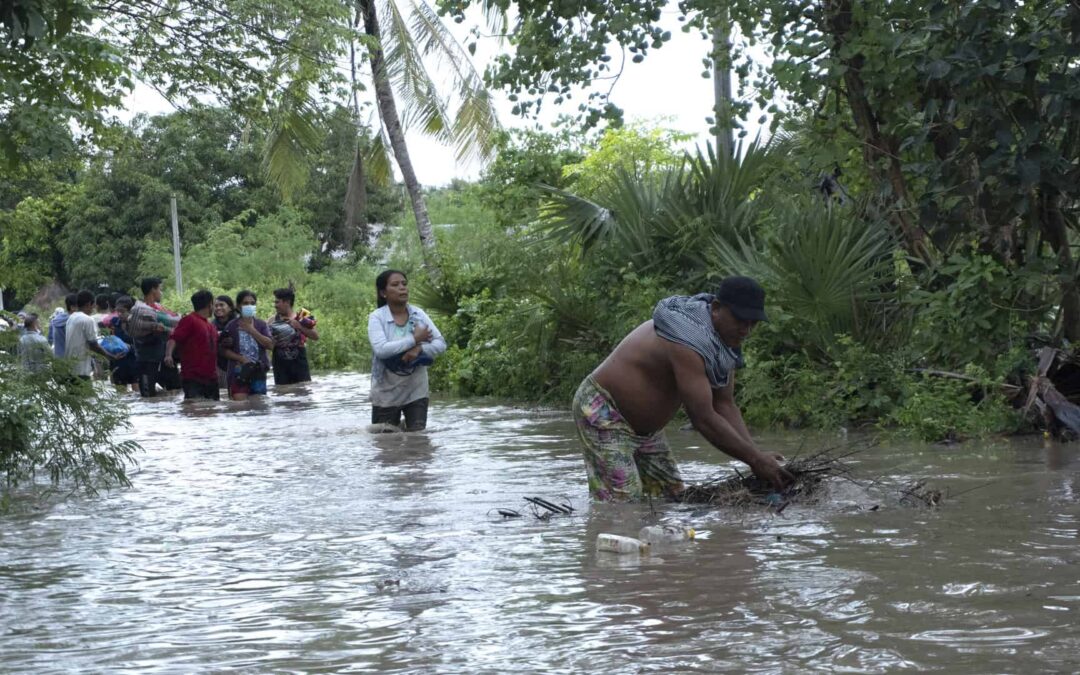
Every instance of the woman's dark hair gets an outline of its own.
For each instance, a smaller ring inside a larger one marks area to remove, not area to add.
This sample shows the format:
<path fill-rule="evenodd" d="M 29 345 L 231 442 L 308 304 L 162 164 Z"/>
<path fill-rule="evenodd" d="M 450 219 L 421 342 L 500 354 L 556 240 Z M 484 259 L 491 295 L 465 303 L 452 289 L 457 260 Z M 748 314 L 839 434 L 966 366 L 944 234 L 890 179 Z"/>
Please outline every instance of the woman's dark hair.
<path fill-rule="evenodd" d="M 272 291 L 276 299 L 288 301 L 291 305 L 295 305 L 295 293 L 292 288 L 282 288 Z"/>
<path fill-rule="evenodd" d="M 134 300 L 131 296 L 123 295 L 116 299 L 114 306 L 117 308 L 122 308 L 126 310 L 131 310 L 134 304 Z"/>
<path fill-rule="evenodd" d="M 106 311 L 112 309 L 112 301 L 110 295 L 102 293 L 96 296 L 95 301 L 96 309 Z"/>
<path fill-rule="evenodd" d="M 219 295 L 215 297 L 215 302 L 222 302 L 226 304 L 229 308 L 231 312 L 235 312 L 235 307 L 232 298 L 226 295 Z"/>
<path fill-rule="evenodd" d="M 381 307 L 387 304 L 385 297 L 381 293 L 386 290 L 389 279 L 393 274 L 398 274 L 407 280 L 407 275 L 402 271 L 391 269 L 386 269 L 377 276 L 375 282 L 377 299 L 377 307 Z"/>
<path fill-rule="evenodd" d="M 236 297 L 236 306 L 241 306 L 243 302 L 247 297 L 251 297 L 257 304 L 257 297 L 255 293 L 250 290 L 246 289 L 239 292 Z"/>

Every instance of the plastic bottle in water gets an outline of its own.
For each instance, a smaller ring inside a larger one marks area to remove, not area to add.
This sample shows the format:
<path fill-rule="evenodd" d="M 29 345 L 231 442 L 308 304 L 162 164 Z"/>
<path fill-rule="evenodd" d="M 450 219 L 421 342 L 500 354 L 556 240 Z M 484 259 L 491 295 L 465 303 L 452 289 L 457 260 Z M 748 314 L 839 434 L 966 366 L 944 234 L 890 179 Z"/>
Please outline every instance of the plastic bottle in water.
<path fill-rule="evenodd" d="M 695 535 L 694 529 L 685 527 L 667 525 L 665 526 L 655 525 L 645 527 L 640 530 L 639 535 L 640 540 L 650 544 L 676 543 L 694 539 Z"/>
<path fill-rule="evenodd" d="M 649 544 L 634 538 L 612 534 L 602 533 L 597 537 L 597 550 L 621 554 L 642 553 L 648 552 L 649 548 Z"/>

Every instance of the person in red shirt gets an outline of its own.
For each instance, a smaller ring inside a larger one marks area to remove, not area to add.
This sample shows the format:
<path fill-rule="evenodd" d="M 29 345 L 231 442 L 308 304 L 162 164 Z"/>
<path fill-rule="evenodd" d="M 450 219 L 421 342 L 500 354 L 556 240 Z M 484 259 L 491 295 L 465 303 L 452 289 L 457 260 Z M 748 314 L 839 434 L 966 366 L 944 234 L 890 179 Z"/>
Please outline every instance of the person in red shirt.
<path fill-rule="evenodd" d="M 214 298 L 211 291 L 203 289 L 190 296 L 194 311 L 180 319 L 167 342 L 164 362 L 167 367 L 174 367 L 174 351 L 179 347 L 182 386 L 186 401 L 198 399 L 220 400 L 217 372 L 218 332 L 210 320 Z"/>

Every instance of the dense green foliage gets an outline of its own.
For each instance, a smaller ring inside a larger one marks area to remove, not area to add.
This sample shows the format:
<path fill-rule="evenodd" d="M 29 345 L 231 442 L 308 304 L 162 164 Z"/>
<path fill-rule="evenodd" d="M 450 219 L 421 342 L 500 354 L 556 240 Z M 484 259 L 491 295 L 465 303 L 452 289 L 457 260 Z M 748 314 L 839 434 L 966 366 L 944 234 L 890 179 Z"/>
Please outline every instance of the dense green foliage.
<path fill-rule="evenodd" d="M 530 223 L 533 210 L 521 209 L 518 228 L 502 228 L 493 212 L 483 213 L 491 189 L 512 190 L 513 180 L 501 171 L 494 186 L 490 175 L 477 186 L 458 186 L 431 200 L 433 205 L 452 204 L 459 214 L 470 203 L 474 227 L 456 227 L 441 234 L 447 261 L 444 286 L 414 295 L 416 302 L 443 315 L 452 343 L 449 355 L 438 364 L 435 378 L 457 392 L 566 402 L 577 385 L 633 327 L 650 317 L 654 302 L 670 294 L 706 291 L 725 273 L 755 274 L 768 288 L 772 321 L 759 327 L 748 346 L 749 369 L 740 374 L 737 395 L 753 425 L 828 428 L 876 425 L 901 428 L 933 441 L 1018 429 L 1023 425 L 1001 393 L 1000 382 L 1017 379 L 1030 365 L 1026 344 L 1031 334 L 1048 327 L 1049 315 L 1007 302 L 1018 292 L 1046 292 L 1017 286 L 1019 277 L 1000 274 L 991 259 L 954 259 L 940 270 L 913 271 L 887 220 L 871 203 L 836 204 L 825 201 L 788 168 L 804 161 L 798 142 L 746 147 L 739 161 L 699 152 L 634 173 L 633 153 L 620 154 L 628 163 L 602 172 L 616 177 L 580 196 L 573 182 L 541 196 L 540 220 Z M 631 132 L 640 144 L 656 134 L 621 130 L 600 141 L 568 175 L 606 155 L 605 147 Z M 924 373 L 929 370 L 951 371 L 966 379 L 947 379 Z M 409 267 L 418 261 L 406 257 L 399 264 Z"/>
<path fill-rule="evenodd" d="M 1025 383 L 1032 345 L 1080 340 L 1080 291 L 1075 246 L 1080 208 L 1080 78 L 1080 11 L 1074 3 L 940 2 L 885 3 L 687 0 L 678 4 L 689 31 L 706 28 L 726 12 L 741 29 L 730 60 L 743 88 L 761 98 L 740 100 L 731 110 L 745 118 L 752 104 L 776 111 L 773 142 L 746 144 L 731 158 L 704 146 L 684 154 L 678 132 L 635 126 L 581 135 L 581 126 L 492 136 L 479 145 L 496 153 L 480 181 L 427 192 L 433 231 L 403 229 L 401 194 L 367 183 L 385 134 L 357 127 L 357 110 L 330 106 L 311 115 L 316 90 L 341 103 L 343 78 L 323 61 L 360 44 L 373 53 L 370 2 L 333 6 L 316 1 L 265 10 L 231 0 L 225 5 L 257 30 L 237 56 L 257 50 L 273 64 L 266 79 L 286 88 L 274 97 L 236 63 L 181 61 L 174 47 L 155 50 L 151 39 L 176 26 L 153 27 L 138 41 L 132 33 L 105 32 L 105 49 L 128 45 L 149 77 L 177 64 L 179 94 L 192 93 L 207 74 L 238 73 L 222 102 L 256 99 L 250 114 L 206 107 L 109 129 L 108 151 L 84 148 L 64 124 L 76 111 L 26 119 L 50 141 L 20 146 L 17 166 L 0 174 L 0 283 L 24 300 L 46 280 L 130 290 L 143 273 L 172 277 L 166 203 L 174 193 L 179 200 L 186 288 L 256 289 L 267 314 L 270 289 L 293 282 L 302 304 L 318 315 L 323 338 L 311 350 L 319 367 L 365 368 L 369 358 L 363 321 L 373 305 L 372 279 L 383 264 L 411 271 L 415 302 L 435 314 L 452 344 L 434 370 L 436 385 L 460 393 L 565 402 L 578 383 L 666 295 L 708 290 L 726 273 L 753 274 L 767 287 L 772 318 L 752 339 L 738 394 L 753 423 L 821 427 L 881 424 L 939 440 L 1019 427 L 1000 385 Z M 568 2 L 484 2 L 494 27 L 508 19 L 511 49 L 488 70 L 487 81 L 518 96 L 518 114 L 534 115 L 541 101 L 565 102 L 577 86 L 618 72 L 605 50 L 615 42 L 639 60 L 670 38 L 657 26 L 664 3 Z M 470 129 L 490 131 L 489 98 L 469 72 L 453 99 L 474 101 L 449 117 L 423 70 L 421 56 L 440 46 L 407 35 L 445 36 L 430 11 L 418 7 L 415 26 L 388 6 L 379 43 L 411 123 L 460 143 Z M 20 0 L 3 20 L 8 37 L 0 69 L 41 49 L 91 53 L 64 40 L 87 33 L 92 13 L 72 16 L 38 0 Z M 87 92 L 112 101 L 131 62 L 115 71 L 88 69 Z M 270 45 L 262 28 L 308 8 L 314 18 Z M 586 127 L 619 113 L 602 93 L 580 104 Z M 363 179 L 368 199 L 363 210 L 378 242 L 355 236 L 356 180 Z M 364 10 L 366 39 L 335 32 L 361 19 L 345 9 Z M 771 59 L 753 65 L 744 47 L 763 44 Z M 457 19 L 474 2 L 457 0 L 439 6 Z M 97 111 L 72 88 L 72 110 Z M 173 294 L 168 302 L 182 310 L 188 301 Z M 34 78 L 6 87 L 45 86 Z"/>
<path fill-rule="evenodd" d="M 0 332 L 0 445 L 0 514 L 10 508 L 12 497 L 19 486 L 31 482 L 40 472 L 47 477 L 54 488 L 94 493 L 98 488 L 128 485 L 127 468 L 134 463 L 134 455 L 141 449 L 135 441 L 116 439 L 115 433 L 128 427 L 126 408 L 116 396 L 108 392 L 94 391 L 90 384 L 74 377 L 68 362 L 53 361 L 42 372 L 30 373 L 21 368 L 16 357 L 16 333 Z"/>

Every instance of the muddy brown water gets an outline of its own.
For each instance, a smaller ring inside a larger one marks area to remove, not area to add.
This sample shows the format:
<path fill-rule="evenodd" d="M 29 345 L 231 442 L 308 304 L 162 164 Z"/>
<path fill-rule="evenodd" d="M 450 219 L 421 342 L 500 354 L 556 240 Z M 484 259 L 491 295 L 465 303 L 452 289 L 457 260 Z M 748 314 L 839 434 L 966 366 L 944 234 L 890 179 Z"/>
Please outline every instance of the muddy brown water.
<path fill-rule="evenodd" d="M 789 507 L 781 514 L 681 507 L 589 505 L 573 424 L 563 411 L 534 411 L 485 401 L 437 399 L 432 405 L 429 434 L 374 435 L 368 432 L 367 377 L 340 373 L 276 395 L 261 405 L 223 403 L 184 409 L 176 399 L 132 403 L 138 437 L 146 447 L 132 488 L 93 498 L 77 498 L 0 518 L 0 671 L 30 673 L 357 672 L 804 672 L 808 671 L 1069 672 L 1080 670 L 1080 466 L 1077 445 L 1045 445 L 1041 438 L 941 448 L 889 442 L 852 458 L 857 475 L 887 481 L 868 490 L 838 483 L 821 504 Z M 690 523 L 702 534 L 694 543 L 635 558 L 596 553 L 594 541 L 600 532 L 634 535 L 643 524 Z M 732 466 L 689 431 L 669 432 L 688 478 L 708 478 Z M 988 483 L 931 511 L 900 507 L 892 486 L 924 476 L 955 493 Z M 762 445 L 784 451 L 844 443 L 834 435 L 762 434 Z M 521 498 L 535 495 L 572 501 L 577 515 L 538 521 Z M 516 508 L 527 517 L 503 521 L 496 508 Z"/>

